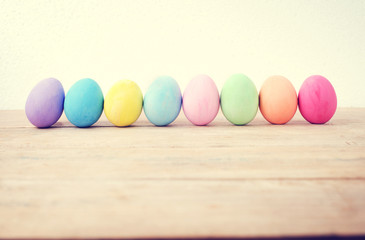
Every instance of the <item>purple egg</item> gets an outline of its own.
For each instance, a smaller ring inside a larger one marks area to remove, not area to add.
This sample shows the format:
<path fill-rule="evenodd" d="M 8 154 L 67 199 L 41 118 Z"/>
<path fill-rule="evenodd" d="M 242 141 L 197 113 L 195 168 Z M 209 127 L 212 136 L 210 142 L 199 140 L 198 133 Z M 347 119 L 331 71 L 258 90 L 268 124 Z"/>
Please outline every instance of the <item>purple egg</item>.
<path fill-rule="evenodd" d="M 29 121 L 35 126 L 39 128 L 46 128 L 51 126 L 58 121 L 61 116 L 63 111 L 64 101 L 65 95 L 63 87 L 59 80 L 53 78 L 49 78 L 41 81 L 33 88 L 28 97 L 26 103 L 25 108 L 25 112 Z"/>

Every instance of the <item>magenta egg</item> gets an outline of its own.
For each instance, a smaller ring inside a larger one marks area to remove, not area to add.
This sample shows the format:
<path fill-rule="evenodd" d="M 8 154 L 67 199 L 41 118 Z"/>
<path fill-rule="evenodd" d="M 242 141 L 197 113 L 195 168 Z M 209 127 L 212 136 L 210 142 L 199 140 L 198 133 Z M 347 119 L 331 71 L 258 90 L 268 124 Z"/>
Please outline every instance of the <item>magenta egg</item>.
<path fill-rule="evenodd" d="M 298 97 L 298 104 L 301 115 L 309 122 L 315 124 L 323 124 L 327 122 L 332 118 L 336 111 L 337 105 L 337 99 L 335 91 L 332 85 L 329 80 L 322 76 L 318 75 L 314 75 L 307 78 L 302 85 L 299 92 Z"/>
<path fill-rule="evenodd" d="M 187 86 L 184 92 L 183 97 L 183 110 L 185 115 L 189 121 L 195 125 L 200 125 L 198 126 L 206 125 L 213 121 L 217 114 L 219 110 L 220 103 L 218 90 L 213 80 L 209 76 L 205 75 L 198 75 L 191 80 Z"/>

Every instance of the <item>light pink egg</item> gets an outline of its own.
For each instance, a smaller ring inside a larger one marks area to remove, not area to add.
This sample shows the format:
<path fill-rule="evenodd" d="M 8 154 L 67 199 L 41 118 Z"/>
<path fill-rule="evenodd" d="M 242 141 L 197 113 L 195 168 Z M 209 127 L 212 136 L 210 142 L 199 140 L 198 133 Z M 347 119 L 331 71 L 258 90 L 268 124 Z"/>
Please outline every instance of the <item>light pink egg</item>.
<path fill-rule="evenodd" d="M 219 93 L 217 88 L 213 80 L 209 76 L 205 75 L 198 75 L 191 80 L 187 86 L 184 92 L 183 97 L 183 110 L 185 115 L 189 121 L 195 125 L 200 125 L 198 126 L 206 125 L 213 121 L 217 114 L 219 110 Z"/>
<path fill-rule="evenodd" d="M 311 76 L 305 80 L 300 89 L 298 97 L 299 109 L 302 115 L 308 122 L 316 124 L 323 124 L 330 120 L 335 113 L 337 106 L 337 99 L 335 91 L 333 87 L 329 81 L 324 77 L 319 75 Z"/>

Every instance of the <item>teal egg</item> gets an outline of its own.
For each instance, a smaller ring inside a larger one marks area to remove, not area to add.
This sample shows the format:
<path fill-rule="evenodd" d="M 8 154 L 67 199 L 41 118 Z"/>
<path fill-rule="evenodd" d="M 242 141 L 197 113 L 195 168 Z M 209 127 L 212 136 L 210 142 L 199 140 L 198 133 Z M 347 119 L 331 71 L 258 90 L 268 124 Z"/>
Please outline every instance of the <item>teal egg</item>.
<path fill-rule="evenodd" d="M 101 89 L 98 84 L 94 80 L 87 78 L 78 81 L 73 85 L 67 93 L 65 98 L 64 107 L 64 111 L 66 116 L 70 122 L 74 125 L 78 127 L 88 127 L 92 125 L 97 122 L 101 115 L 103 110 L 104 97 Z"/>
<path fill-rule="evenodd" d="M 230 77 L 225 83 L 222 89 L 220 98 L 221 102 L 221 108 L 223 113 L 227 120 L 236 125 L 244 125 L 252 121 L 256 115 L 258 110 L 259 100 L 258 93 L 256 88 L 254 84 L 248 77 L 243 74 L 235 74 Z"/>
<path fill-rule="evenodd" d="M 146 116 L 150 122 L 157 126 L 165 126 L 171 123 L 176 119 L 179 114 L 181 109 L 182 99 L 181 91 L 179 86 L 177 82 L 172 78 L 168 76 L 161 76 L 156 79 L 150 86 L 147 91 L 144 97 L 143 106 L 144 111 Z"/>

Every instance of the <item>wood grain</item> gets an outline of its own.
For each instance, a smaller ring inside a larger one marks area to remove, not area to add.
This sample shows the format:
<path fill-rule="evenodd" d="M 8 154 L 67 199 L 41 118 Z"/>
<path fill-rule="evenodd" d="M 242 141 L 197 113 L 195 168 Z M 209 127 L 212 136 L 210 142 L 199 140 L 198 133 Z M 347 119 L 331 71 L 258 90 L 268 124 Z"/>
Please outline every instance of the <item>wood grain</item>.
<path fill-rule="evenodd" d="M 323 125 L 312 125 L 304 121 L 298 113 L 288 125 L 269 125 L 259 114 L 254 121 L 247 126 L 233 126 L 225 120 L 221 113 L 211 125 L 204 127 L 192 126 L 182 114 L 170 127 L 153 127 L 143 115 L 132 127 L 121 128 L 113 127 L 104 117 L 93 127 L 86 129 L 74 128 L 64 117 L 51 129 L 36 129 L 29 124 L 23 111 L 0 111 L 0 238 L 96 238 L 221 237 L 264 237 L 330 235 L 335 234 L 344 236 L 365 234 L 365 108 L 352 109 L 339 109 L 330 123 Z"/>

